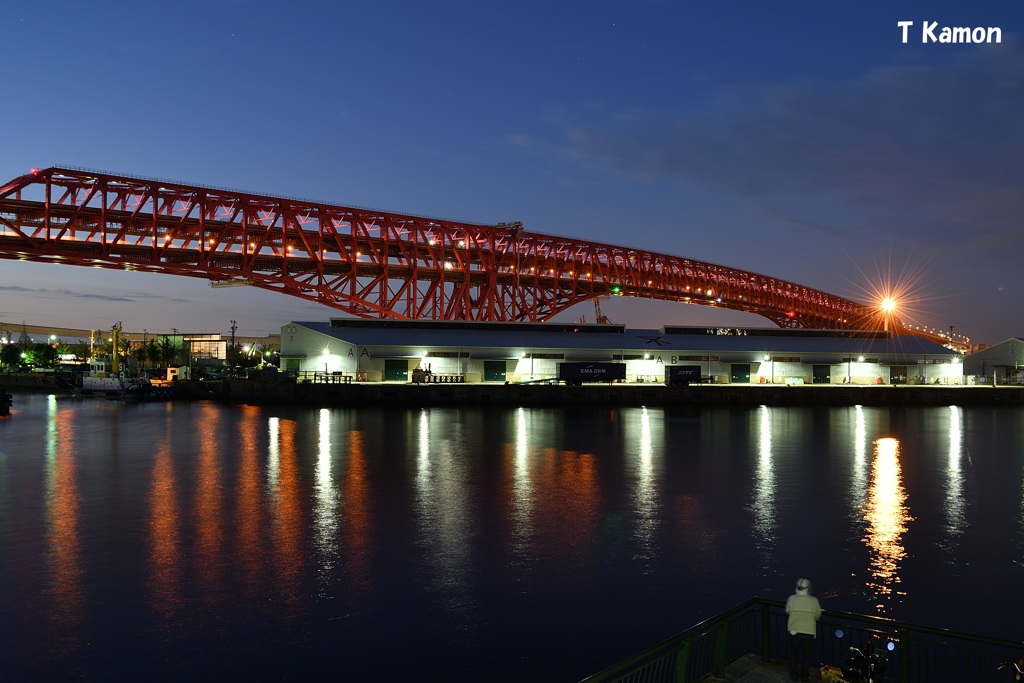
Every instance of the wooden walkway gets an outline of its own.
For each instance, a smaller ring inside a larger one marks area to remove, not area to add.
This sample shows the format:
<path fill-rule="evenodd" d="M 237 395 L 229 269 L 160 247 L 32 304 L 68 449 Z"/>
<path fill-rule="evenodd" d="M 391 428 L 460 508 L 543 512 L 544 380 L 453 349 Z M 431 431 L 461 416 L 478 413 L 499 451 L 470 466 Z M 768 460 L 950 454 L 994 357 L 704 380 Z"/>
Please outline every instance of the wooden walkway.
<path fill-rule="evenodd" d="M 763 662 L 758 655 L 750 655 L 741 658 L 732 663 L 726 668 L 725 677 L 710 676 L 702 680 L 702 683 L 790 683 L 788 662 Z M 818 668 L 811 668 L 811 681 L 820 681 L 820 674 Z"/>

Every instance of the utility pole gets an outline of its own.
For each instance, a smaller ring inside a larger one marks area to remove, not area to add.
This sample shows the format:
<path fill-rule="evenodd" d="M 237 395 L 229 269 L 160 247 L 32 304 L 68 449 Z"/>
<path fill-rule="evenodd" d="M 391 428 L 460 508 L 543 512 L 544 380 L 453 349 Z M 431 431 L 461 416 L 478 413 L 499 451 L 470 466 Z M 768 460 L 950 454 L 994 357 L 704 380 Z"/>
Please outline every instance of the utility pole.
<path fill-rule="evenodd" d="M 231 320 L 231 345 L 229 351 L 229 360 L 231 364 L 231 371 L 230 373 L 233 378 L 234 375 L 234 368 L 236 364 L 237 353 L 235 347 L 235 335 L 237 328 L 237 323 L 235 320 Z"/>
<path fill-rule="evenodd" d="M 117 377 L 120 371 L 119 356 L 120 334 L 122 327 L 121 321 L 119 321 L 112 326 L 112 335 L 111 344 L 112 348 L 111 361 L 111 370 L 114 376 Z"/>

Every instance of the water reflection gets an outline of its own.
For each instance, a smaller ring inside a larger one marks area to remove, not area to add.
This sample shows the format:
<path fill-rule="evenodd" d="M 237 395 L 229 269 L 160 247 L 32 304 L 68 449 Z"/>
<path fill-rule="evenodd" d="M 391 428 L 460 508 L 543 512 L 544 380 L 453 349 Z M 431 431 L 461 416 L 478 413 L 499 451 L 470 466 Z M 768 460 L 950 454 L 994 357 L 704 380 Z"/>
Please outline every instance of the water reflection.
<path fill-rule="evenodd" d="M 365 436 L 363 431 L 352 429 L 348 431 L 347 456 L 342 471 L 340 510 L 340 521 L 342 532 L 342 546 L 339 551 L 343 557 L 349 586 L 365 590 L 370 586 L 371 574 L 371 543 L 374 531 L 370 511 L 371 493 L 364 442 Z"/>
<path fill-rule="evenodd" d="M 766 571 L 776 542 L 776 482 L 772 448 L 772 434 L 771 411 L 769 407 L 762 405 L 759 410 L 758 433 L 758 456 L 755 470 L 752 508 L 755 543 L 761 557 L 762 569 Z"/>
<path fill-rule="evenodd" d="M 949 553 L 949 562 L 956 564 L 961 539 L 966 530 L 966 503 L 964 495 L 963 458 L 964 457 L 963 438 L 963 409 L 957 406 L 949 406 L 949 451 L 946 466 L 946 495 L 944 508 L 945 516 L 945 536 L 939 544 Z"/>
<path fill-rule="evenodd" d="M 2 634 L 5 672 L 82 670 L 82 678 L 105 678 L 124 658 L 127 639 L 142 663 L 179 662 L 181 678 L 229 678 L 224 669 L 243 667 L 248 678 L 314 678 L 328 658 L 346 671 L 393 666 L 399 678 L 430 671 L 447 680 L 486 680 L 496 661 L 509 669 L 508 680 L 527 680 L 540 666 L 566 663 L 567 628 L 580 643 L 621 638 L 605 617 L 612 612 L 647 644 L 773 585 L 767 579 L 805 547 L 804 510 L 813 509 L 811 560 L 822 577 L 854 573 L 828 609 L 874 612 L 928 624 L 941 603 L 943 620 L 974 632 L 979 626 L 1017 636 L 1011 616 L 996 625 L 972 607 L 969 586 L 975 576 L 992 577 L 1011 614 L 1019 611 L 1004 543 L 995 554 L 967 532 L 967 521 L 1012 540 L 1024 523 L 1019 416 L 979 409 L 776 408 L 587 409 L 303 409 L 201 404 L 118 407 L 115 402 L 48 402 L 40 396 L 13 420 L 0 422 L 0 549 L 0 587 L 6 622 L 18 625 Z M 906 551 L 941 545 L 943 558 L 971 553 L 971 567 L 936 577 L 934 553 Z M 549 677 L 566 681 L 602 664 L 601 646 L 588 647 L 577 661 Z M 67 676 L 7 675 L 13 680 L 58 680 Z M 393 658 L 396 641 L 404 648 L 415 637 L 415 651 Z M 442 672 L 424 653 L 454 667 Z"/>
<path fill-rule="evenodd" d="M 463 455 L 467 449 L 463 442 L 464 430 L 462 425 L 449 419 L 443 414 L 423 409 L 415 429 L 419 432 L 416 480 L 417 484 L 417 516 L 424 556 L 431 569 L 430 576 L 431 588 L 439 595 L 444 596 L 443 608 L 447 617 L 455 616 L 465 624 L 472 623 L 466 614 L 474 602 L 471 591 L 473 567 L 470 545 L 475 511 L 470 495 L 473 489 L 470 471 Z"/>
<path fill-rule="evenodd" d="M 268 492 L 270 511 L 273 561 L 278 575 L 277 587 L 285 604 L 295 608 L 299 603 L 301 595 L 299 581 L 302 562 L 302 502 L 296 441 L 297 424 L 292 420 L 275 419 L 272 431 L 272 443 L 276 441 L 272 448 L 276 455 L 273 461 L 275 468 L 268 462 L 270 486 Z M 288 612 L 285 616 L 294 617 L 294 612 Z"/>
<path fill-rule="evenodd" d="M 439 552 L 431 558 L 437 571 L 435 580 L 462 585 L 466 577 L 469 549 L 467 545 L 473 511 L 468 495 L 472 488 L 461 454 L 466 449 L 461 442 L 461 430 L 458 425 L 439 425 L 438 434 L 432 436 L 429 411 L 423 410 L 420 415 L 419 427 L 420 437 L 420 453 L 417 472 L 419 521 L 426 547 Z M 437 448 L 430 448 L 433 442 Z"/>
<path fill-rule="evenodd" d="M 887 437 L 876 440 L 871 471 L 871 482 L 864 515 L 867 526 L 863 540 L 871 552 L 868 587 L 875 592 L 878 601 L 876 607 L 879 613 L 885 613 L 891 609 L 894 598 L 902 594 L 898 587 L 900 583 L 899 569 L 907 554 L 903 545 L 903 537 L 907 530 L 907 524 L 913 520 L 908 511 L 899 458 L 900 444 L 896 438 Z"/>
<path fill-rule="evenodd" d="M 853 465 L 851 472 L 849 499 L 856 513 L 854 522 L 859 523 L 862 516 L 866 500 L 868 488 L 867 479 L 868 441 L 865 411 L 862 405 L 856 405 L 855 409 Z"/>
<path fill-rule="evenodd" d="M 534 442 L 549 443 L 554 439 L 564 437 L 564 425 L 549 413 L 518 408 L 514 415 L 513 429 L 509 433 L 509 442 L 502 444 L 504 459 L 502 490 L 507 491 L 511 550 L 520 569 L 524 570 L 535 564 L 543 566 L 549 572 L 563 573 L 581 569 L 574 561 L 586 562 L 586 555 L 594 540 L 601 502 L 600 488 L 597 481 L 597 464 L 593 454 L 550 446 L 539 446 Z"/>
<path fill-rule="evenodd" d="M 173 462 L 170 446 L 165 438 L 156 444 L 149 493 L 149 580 L 154 610 L 167 624 L 174 621 L 182 604 L 181 555 L 181 531 L 179 527 L 180 513 L 177 496 Z"/>
<path fill-rule="evenodd" d="M 318 414 L 318 435 L 314 473 L 314 492 L 313 521 L 315 537 L 315 546 L 318 552 L 317 573 L 320 596 L 325 595 L 338 559 L 337 533 L 338 529 L 338 497 L 334 485 L 331 466 L 332 460 L 331 434 L 332 412 L 328 409 L 321 409 Z"/>
<path fill-rule="evenodd" d="M 80 623 L 83 598 L 81 582 L 83 573 L 80 528 L 80 505 L 75 456 L 75 427 L 73 411 L 59 409 L 55 396 L 50 396 L 47 406 L 49 417 L 46 436 L 46 493 L 48 532 L 48 575 L 52 600 L 50 616 L 55 628 L 53 644 L 58 651 L 75 647 L 77 641 L 72 630 Z"/>
<path fill-rule="evenodd" d="M 590 551 L 594 543 L 601 502 L 600 491 L 597 480 L 597 464 L 592 453 L 544 448 L 536 467 L 538 486 L 550 494 L 538 499 L 535 514 L 535 524 L 539 534 L 538 547 L 551 561 L 550 569 L 559 574 L 570 574 L 589 570 Z"/>
<path fill-rule="evenodd" d="M 655 556 L 657 551 L 656 537 L 660 521 L 660 509 L 654 463 L 654 438 L 650 411 L 644 406 L 641 410 L 637 472 L 634 488 L 634 502 L 636 518 L 634 534 L 637 545 L 637 553 L 640 558 L 649 560 Z M 663 421 L 657 420 L 657 441 L 663 444 Z"/>
<path fill-rule="evenodd" d="M 238 558 L 240 565 L 240 578 L 251 592 L 258 588 L 256 579 L 263 564 L 261 538 L 263 502 L 260 465 L 263 455 L 260 437 L 264 432 L 262 414 L 258 408 L 251 406 L 243 406 L 238 421 L 237 437 L 238 469 L 236 499 L 236 509 Z M 276 440 L 271 440 L 268 448 L 274 449 L 276 462 Z M 276 426 L 276 419 L 271 423 Z"/>
<path fill-rule="evenodd" d="M 511 498 L 510 503 L 512 552 L 516 554 L 521 562 L 530 549 L 533 532 L 532 515 L 534 507 L 534 485 L 530 471 L 531 447 L 529 441 L 530 430 L 526 416 L 534 414 L 521 407 L 515 411 L 515 427 L 513 443 L 505 448 L 506 462 L 511 461 L 511 473 L 507 475 L 511 482 Z"/>
<path fill-rule="evenodd" d="M 207 403 L 200 407 L 200 423 L 212 426 L 197 432 L 198 444 L 195 496 L 196 541 L 198 553 L 196 567 L 205 598 L 210 601 L 218 601 L 223 593 L 221 583 L 224 577 L 224 543 L 222 474 L 219 460 L 220 452 L 216 429 L 212 428 L 217 422 L 219 410 L 215 405 Z"/>

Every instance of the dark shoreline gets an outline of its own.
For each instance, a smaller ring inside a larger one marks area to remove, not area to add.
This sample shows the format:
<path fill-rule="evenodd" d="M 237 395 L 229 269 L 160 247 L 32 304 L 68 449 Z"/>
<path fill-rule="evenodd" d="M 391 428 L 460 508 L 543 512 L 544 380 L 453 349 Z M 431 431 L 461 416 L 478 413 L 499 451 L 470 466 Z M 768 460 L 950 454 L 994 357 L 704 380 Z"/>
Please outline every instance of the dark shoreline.
<path fill-rule="evenodd" d="M 827 406 L 861 405 L 874 406 L 1002 405 L 1024 406 L 1024 386 L 886 385 L 699 385 L 670 387 L 660 384 L 597 384 L 580 386 L 523 384 L 431 384 L 377 383 L 325 384 L 270 381 L 235 380 L 183 382 L 178 387 L 188 390 L 190 398 L 259 405 L 292 404 L 318 407 L 371 405 L 436 406 L 460 405 L 543 406 L 599 405 L 645 406 L 690 405 L 710 404 L 792 406 L 820 405 Z M 0 375 L 0 387 L 12 392 L 37 393 L 65 393 L 55 386 L 50 376 Z"/>

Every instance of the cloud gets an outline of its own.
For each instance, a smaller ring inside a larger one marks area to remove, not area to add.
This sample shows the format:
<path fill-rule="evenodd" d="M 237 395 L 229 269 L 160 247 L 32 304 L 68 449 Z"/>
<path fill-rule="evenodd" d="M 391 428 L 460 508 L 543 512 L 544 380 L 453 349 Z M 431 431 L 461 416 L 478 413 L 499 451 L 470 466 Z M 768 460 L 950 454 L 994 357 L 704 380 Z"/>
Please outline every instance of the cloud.
<path fill-rule="evenodd" d="M 566 130 L 569 156 L 579 164 L 638 182 L 673 181 L 772 207 L 783 206 L 791 222 L 813 224 L 812 215 L 828 215 L 821 209 L 841 207 L 845 232 L 852 234 L 866 227 L 883 233 L 895 229 L 922 242 L 949 241 L 966 250 L 1005 250 L 1023 243 L 1018 221 L 1024 211 L 1024 93 L 1024 51 L 1016 41 L 965 52 L 963 58 L 940 64 L 901 66 L 878 69 L 851 81 L 780 83 L 741 92 L 723 92 L 699 114 L 680 115 L 669 112 L 621 112 L 604 120 L 576 124 Z"/>
<path fill-rule="evenodd" d="M 184 303 L 184 299 L 139 293 L 130 297 L 116 295 L 107 295 L 88 292 L 63 289 L 29 288 L 17 286 L 0 286 L 0 292 L 7 292 L 31 295 L 54 297 L 65 299 L 85 299 L 106 302 L 136 303 L 142 300 L 179 301 Z"/>

